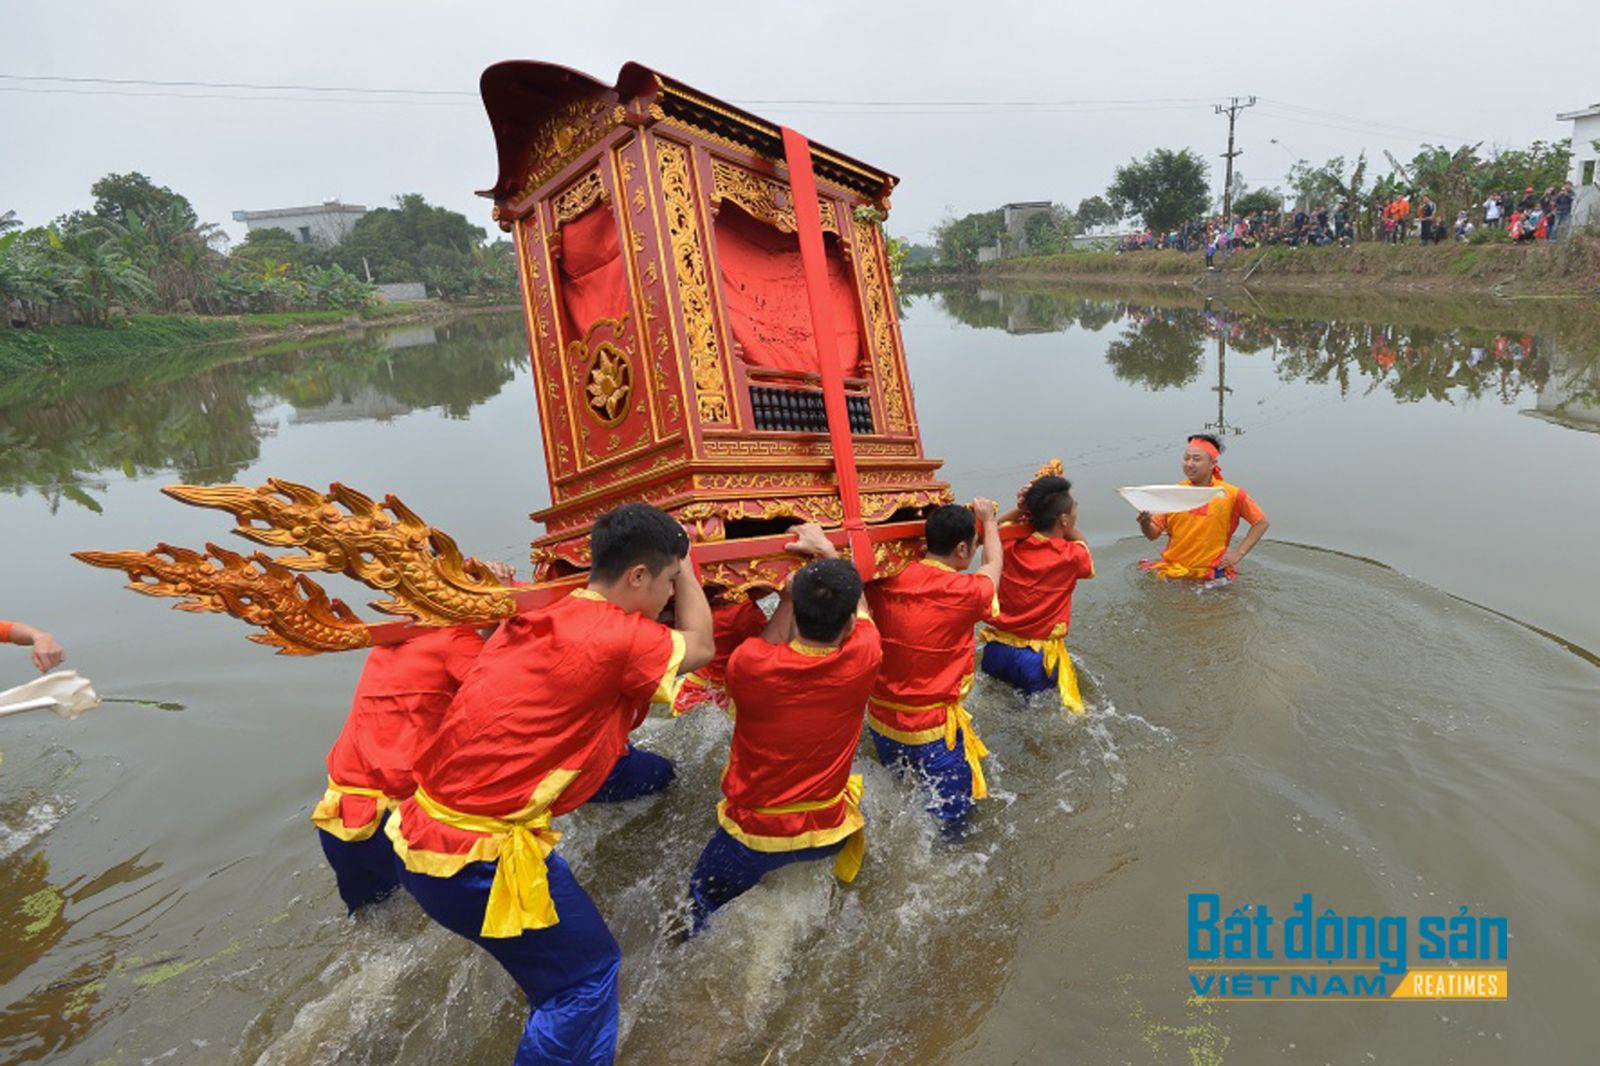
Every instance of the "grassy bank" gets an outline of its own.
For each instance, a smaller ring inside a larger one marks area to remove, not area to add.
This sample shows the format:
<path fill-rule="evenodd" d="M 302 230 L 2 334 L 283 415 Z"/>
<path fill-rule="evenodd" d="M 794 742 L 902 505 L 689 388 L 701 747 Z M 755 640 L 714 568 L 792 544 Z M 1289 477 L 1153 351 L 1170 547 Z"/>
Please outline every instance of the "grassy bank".
<path fill-rule="evenodd" d="M 977 280 L 1068 281 L 1124 280 L 1156 284 L 1235 285 L 1246 282 L 1254 289 L 1391 291 L 1412 290 L 1465 293 L 1582 295 L 1600 293 L 1600 237 L 1580 237 L 1567 242 L 1530 245 L 1449 243 L 1435 246 L 1359 244 L 1349 248 L 1272 246 L 1267 248 L 1235 250 L 1215 271 L 1207 271 L 1200 254 L 1163 251 L 1070 253 L 1056 256 L 1013 259 L 985 264 L 975 276 Z"/>
<path fill-rule="evenodd" d="M 382 304 L 360 312 L 318 311 L 251 314 L 238 316 L 132 315 L 109 328 L 73 325 L 23 329 L 0 329 L 0 375 L 38 369 L 69 369 L 125 363 L 131 359 L 233 341 L 245 341 L 277 337 L 296 338 L 343 331 L 350 325 L 393 325 L 437 320 L 485 311 L 510 310 L 514 305 L 447 304 L 430 301 L 414 304 Z"/>

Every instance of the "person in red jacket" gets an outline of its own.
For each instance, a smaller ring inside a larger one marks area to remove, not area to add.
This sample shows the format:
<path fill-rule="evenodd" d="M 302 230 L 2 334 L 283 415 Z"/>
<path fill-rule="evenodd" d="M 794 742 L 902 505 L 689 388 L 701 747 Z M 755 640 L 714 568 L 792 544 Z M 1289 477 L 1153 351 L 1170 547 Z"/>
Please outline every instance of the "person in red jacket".
<path fill-rule="evenodd" d="M 1076 715 L 1086 712 L 1065 642 L 1070 627 L 1073 594 L 1078 581 L 1094 577 L 1093 561 L 1084 538 L 1076 525 L 1077 506 L 1067 479 L 1053 475 L 1039 477 L 1022 492 L 1019 508 L 1004 517 L 1000 534 L 1005 550 L 999 591 L 1000 617 L 978 635 L 984 646 L 981 664 L 985 672 L 1030 694 L 1056 687 L 1064 707 Z"/>
<path fill-rule="evenodd" d="M 326 858 L 334 871 L 340 896 L 350 913 L 387 897 L 400 886 L 392 846 L 380 829 L 391 811 L 415 791 L 413 768 L 417 752 L 431 740 L 441 718 L 483 645 L 483 638 L 469 625 L 430 630 L 399 644 L 377 647 L 369 652 L 345 726 L 327 757 L 328 786 L 311 816 Z"/>
<path fill-rule="evenodd" d="M 767 624 L 767 615 L 752 598 L 740 603 L 716 604 L 712 606 L 716 654 L 710 663 L 686 675 L 672 709 L 673 716 L 678 717 L 704 704 L 712 704 L 727 713 L 730 709 L 730 702 L 726 692 L 726 668 L 733 651 L 746 640 L 761 633 Z"/>
<path fill-rule="evenodd" d="M 791 550 L 819 556 L 796 573 L 763 633 L 739 646 L 730 658 L 726 680 L 736 711 L 730 754 L 722 780 L 723 799 L 717 807 L 718 827 L 699 857 L 689 885 L 691 933 L 703 928 L 712 912 L 755 886 L 766 873 L 794 862 L 836 857 L 835 873 L 844 882 L 852 881 L 860 867 L 864 843 L 860 777 L 849 774 L 863 726 L 864 711 L 882 656 L 879 634 L 865 610 L 860 577 L 853 564 L 839 558 L 819 526 L 808 524 L 796 527 Z"/>
<path fill-rule="evenodd" d="M 672 702 L 680 673 L 703 667 L 715 654 L 710 608 L 686 558 L 690 544 L 682 526 L 656 507 L 634 502 L 600 516 L 591 533 L 592 563 L 588 584 L 551 606 L 518 614 L 502 623 L 485 645 L 416 765 L 416 790 L 386 827 L 402 864 L 401 883 L 435 922 L 486 949 L 522 988 L 531 1009 L 515 1056 L 517 1065 L 611 1062 L 617 1039 L 620 949 L 594 904 L 554 848 L 560 837 L 550 821 L 573 810 L 600 792 L 627 751 L 627 738 L 648 702 Z M 671 599 L 677 629 L 656 621 Z"/>
<path fill-rule="evenodd" d="M 980 761 L 987 753 L 962 702 L 974 683 L 976 625 L 999 617 L 998 589 L 1003 557 L 994 502 L 979 498 L 971 508 L 949 505 L 934 509 L 925 522 L 926 556 L 892 577 L 868 584 L 865 593 L 883 645 L 883 660 L 869 705 L 867 724 L 881 763 L 911 771 L 933 796 L 928 809 L 947 824 L 957 824 L 988 791 Z M 982 531 L 983 562 L 976 574 L 966 573 L 977 552 Z"/>

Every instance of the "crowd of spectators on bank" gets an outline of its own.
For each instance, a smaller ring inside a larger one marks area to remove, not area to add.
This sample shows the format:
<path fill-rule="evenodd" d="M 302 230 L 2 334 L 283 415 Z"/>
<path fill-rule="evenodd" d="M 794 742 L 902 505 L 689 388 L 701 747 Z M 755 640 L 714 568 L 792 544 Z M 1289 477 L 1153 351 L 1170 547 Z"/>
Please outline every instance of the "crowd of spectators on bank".
<path fill-rule="evenodd" d="M 1551 186 L 1538 196 L 1530 185 L 1519 198 L 1510 192 L 1491 193 L 1477 209 L 1461 208 L 1451 225 L 1433 198 L 1426 193 L 1402 192 L 1368 210 L 1363 239 L 1403 245 L 1413 239 L 1423 244 L 1437 244 L 1449 239 L 1468 242 L 1479 228 L 1503 229 L 1514 243 L 1560 239 L 1568 233 L 1574 197 L 1570 181 L 1561 189 Z M 1189 222 L 1166 232 L 1146 230 L 1119 238 L 1116 252 L 1161 249 L 1204 253 L 1208 268 L 1224 262 L 1231 250 L 1277 245 L 1304 246 L 1348 245 L 1358 237 L 1352 210 L 1346 203 L 1276 211 L 1256 211 Z"/>

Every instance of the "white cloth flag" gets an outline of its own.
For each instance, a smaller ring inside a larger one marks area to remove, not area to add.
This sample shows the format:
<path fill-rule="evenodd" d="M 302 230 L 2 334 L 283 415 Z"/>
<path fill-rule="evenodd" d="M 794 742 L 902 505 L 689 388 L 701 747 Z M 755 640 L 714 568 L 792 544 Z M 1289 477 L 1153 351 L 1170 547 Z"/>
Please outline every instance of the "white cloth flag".
<path fill-rule="evenodd" d="M 70 720 L 99 705 L 101 701 L 88 678 L 80 677 L 73 669 L 52 673 L 0 693 L 0 716 L 36 709 L 50 709 L 60 717 Z"/>
<path fill-rule="evenodd" d="M 1201 506 L 1210 500 L 1224 495 L 1223 490 L 1212 486 L 1162 485 L 1147 485 L 1117 488 L 1116 492 L 1138 511 L 1159 514 L 1189 511 Z"/>

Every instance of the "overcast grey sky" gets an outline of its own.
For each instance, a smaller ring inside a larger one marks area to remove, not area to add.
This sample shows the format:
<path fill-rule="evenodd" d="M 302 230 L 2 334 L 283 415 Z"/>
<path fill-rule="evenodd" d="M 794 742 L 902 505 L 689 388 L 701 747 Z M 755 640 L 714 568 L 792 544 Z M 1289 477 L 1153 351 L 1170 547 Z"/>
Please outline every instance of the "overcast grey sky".
<path fill-rule="evenodd" d="M 1571 133 L 1553 115 L 1600 101 L 1593 1 L 1553 0 L 1525 7 L 1472 0 L 1441 3 L 1150 0 L 1143 4 L 953 3 L 545 2 L 296 0 L 249 4 L 196 0 L 0 0 L 0 162 L 0 205 L 32 225 L 90 203 L 89 184 L 106 172 L 138 170 L 188 196 L 202 217 L 243 237 L 230 212 L 341 200 L 375 206 L 414 190 L 489 227 L 488 204 L 471 193 L 493 182 L 495 163 L 489 127 L 474 97 L 370 97 L 17 80 L 26 76 L 422 89 L 474 92 L 481 68 L 503 58 L 560 62 L 611 82 L 623 61 L 638 60 L 899 175 L 890 231 L 922 241 L 941 218 L 1018 200 L 1047 199 L 1070 205 L 1105 189 L 1115 165 L 1158 146 L 1193 147 L 1210 159 L 1218 188 L 1227 123 L 1210 106 L 1235 94 L 1260 98 L 1239 121 L 1240 169 L 1252 185 L 1279 183 L 1292 160 L 1367 152 L 1382 167 L 1382 149 L 1408 160 L 1422 141 L 1514 146 Z M 979 101 L 981 108 L 933 106 L 941 101 Z"/>

